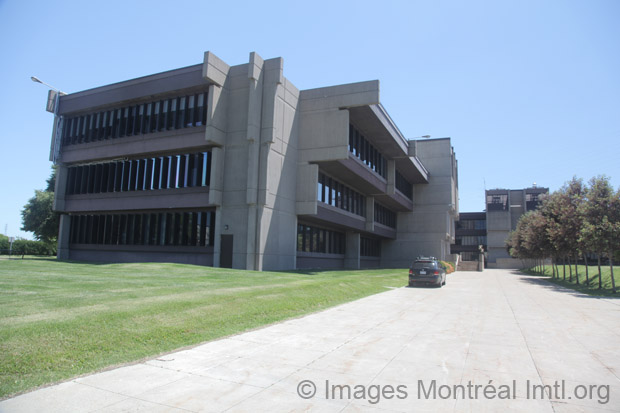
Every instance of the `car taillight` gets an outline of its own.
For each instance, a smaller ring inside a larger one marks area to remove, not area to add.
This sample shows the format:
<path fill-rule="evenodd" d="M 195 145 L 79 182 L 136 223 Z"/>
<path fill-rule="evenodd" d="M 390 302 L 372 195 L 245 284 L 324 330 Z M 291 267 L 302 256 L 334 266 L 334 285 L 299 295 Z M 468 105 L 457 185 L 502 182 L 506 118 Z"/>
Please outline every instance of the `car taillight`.
<path fill-rule="evenodd" d="M 439 271 L 437 270 L 435 270 L 434 273 L 434 275 L 439 275 Z"/>
<path fill-rule="evenodd" d="M 411 268 L 409 271 L 409 275 L 413 275 L 413 271 Z"/>

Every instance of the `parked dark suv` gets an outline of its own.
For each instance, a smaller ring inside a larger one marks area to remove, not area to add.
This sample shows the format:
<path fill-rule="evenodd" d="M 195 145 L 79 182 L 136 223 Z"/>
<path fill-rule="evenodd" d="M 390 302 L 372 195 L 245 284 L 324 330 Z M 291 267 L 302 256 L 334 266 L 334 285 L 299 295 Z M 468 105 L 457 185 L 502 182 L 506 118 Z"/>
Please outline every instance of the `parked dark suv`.
<path fill-rule="evenodd" d="M 410 287 L 421 284 L 429 285 L 433 285 L 439 288 L 446 284 L 446 269 L 435 257 L 418 257 L 411 266 L 409 272 L 409 285 Z"/>

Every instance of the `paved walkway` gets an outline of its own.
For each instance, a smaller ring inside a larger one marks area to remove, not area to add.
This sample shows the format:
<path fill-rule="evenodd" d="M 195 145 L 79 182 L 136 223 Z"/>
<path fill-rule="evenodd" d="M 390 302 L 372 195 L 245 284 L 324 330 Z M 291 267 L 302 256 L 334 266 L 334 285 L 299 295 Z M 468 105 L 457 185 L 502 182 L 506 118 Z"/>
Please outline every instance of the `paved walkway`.
<path fill-rule="evenodd" d="M 295 411 L 344 412 L 416 411 L 449 412 L 519 411 L 526 412 L 620 412 L 620 300 L 593 298 L 562 289 L 537 278 L 519 275 L 506 270 L 487 270 L 483 273 L 456 273 L 449 276 L 447 286 L 441 289 L 399 288 L 301 318 L 174 353 L 144 362 L 76 379 L 0 402 L 0 412 L 115 412 L 134 411 L 157 412 L 272 412 Z M 311 395 L 314 383 L 317 392 L 312 398 L 304 399 L 298 394 Z"/>

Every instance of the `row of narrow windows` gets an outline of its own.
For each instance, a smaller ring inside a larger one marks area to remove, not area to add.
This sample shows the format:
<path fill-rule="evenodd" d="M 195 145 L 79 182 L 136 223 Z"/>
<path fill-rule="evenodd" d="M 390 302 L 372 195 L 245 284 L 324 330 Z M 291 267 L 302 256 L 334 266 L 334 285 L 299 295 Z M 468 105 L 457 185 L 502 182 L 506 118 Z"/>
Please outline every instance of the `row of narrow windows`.
<path fill-rule="evenodd" d="M 374 221 L 380 224 L 385 225 L 392 228 L 396 228 L 396 213 L 390 210 L 382 205 L 375 202 L 374 207 Z"/>
<path fill-rule="evenodd" d="M 215 218 L 215 211 L 197 211 L 193 212 L 171 212 L 119 214 L 81 215 L 72 215 L 70 225 L 70 243 L 85 244 L 116 245 L 202 246 L 213 246 L 214 242 Z"/>
<path fill-rule="evenodd" d="M 381 240 L 376 238 L 360 237 L 360 256 L 381 257 Z"/>
<path fill-rule="evenodd" d="M 470 220 L 472 219 L 461 219 L 458 221 L 456 221 L 456 230 L 486 230 L 487 228 L 486 223 L 486 219 Z"/>
<path fill-rule="evenodd" d="M 68 173 L 66 191 L 66 195 L 147 190 L 168 189 L 201 186 L 208 186 L 210 182 L 211 160 L 211 151 L 198 153 L 175 155 L 133 160 L 76 166 L 68 168 Z"/>
<path fill-rule="evenodd" d="M 357 157 L 369 168 L 385 178 L 387 173 L 387 161 L 383 156 L 351 123 L 349 126 L 349 143 L 348 147 L 350 152 Z"/>
<path fill-rule="evenodd" d="M 345 254 L 345 234 L 341 232 L 330 230 L 303 224 L 299 224 L 297 232 L 297 251 L 303 252 L 316 253 L 341 254 Z M 360 237 L 360 255 L 370 257 L 380 257 L 381 253 L 381 240 L 377 238 Z"/>
<path fill-rule="evenodd" d="M 395 170 L 395 185 L 398 190 L 409 199 L 413 201 L 413 191 L 412 184 L 407 181 L 405 177 L 400 174 L 398 170 Z"/>
<path fill-rule="evenodd" d="M 455 245 L 472 246 L 472 245 L 476 246 L 481 245 L 487 245 L 487 236 L 477 236 L 473 235 L 475 236 L 456 236 L 455 243 Z"/>
<path fill-rule="evenodd" d="M 64 145 L 70 145 L 151 133 L 155 132 L 206 125 L 207 107 L 207 92 L 198 94 L 187 95 L 133 105 L 72 117 L 66 117 L 63 122 L 62 141 Z"/>
<path fill-rule="evenodd" d="M 297 232 L 297 251 L 304 252 L 320 253 L 339 254 L 344 254 L 345 250 L 345 234 L 341 232 L 315 227 L 307 225 L 299 224 Z"/>
<path fill-rule="evenodd" d="M 365 216 L 366 204 L 366 199 L 363 195 L 334 179 L 322 173 L 319 173 L 318 184 L 317 199 L 322 202 L 361 216 Z"/>

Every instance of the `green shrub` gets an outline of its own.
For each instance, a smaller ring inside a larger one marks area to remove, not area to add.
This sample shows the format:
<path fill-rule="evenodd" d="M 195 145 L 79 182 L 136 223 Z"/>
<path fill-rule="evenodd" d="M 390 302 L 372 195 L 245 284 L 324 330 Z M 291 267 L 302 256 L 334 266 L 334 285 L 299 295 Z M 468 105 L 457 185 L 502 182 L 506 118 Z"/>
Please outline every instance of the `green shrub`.
<path fill-rule="evenodd" d="M 0 234 L 0 250 L 9 249 L 9 241 L 8 237 L 2 234 Z"/>
<path fill-rule="evenodd" d="M 56 255 L 56 246 L 51 244 L 46 243 L 42 241 L 35 241 L 22 239 L 18 239 L 13 242 L 12 250 L 12 254 L 17 255 Z M 7 253 L 9 248 L 8 238 L 7 240 L 6 247 L 2 243 L 0 249 L 5 250 L 4 253 Z"/>

